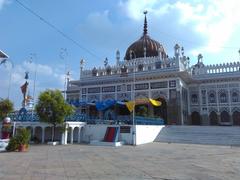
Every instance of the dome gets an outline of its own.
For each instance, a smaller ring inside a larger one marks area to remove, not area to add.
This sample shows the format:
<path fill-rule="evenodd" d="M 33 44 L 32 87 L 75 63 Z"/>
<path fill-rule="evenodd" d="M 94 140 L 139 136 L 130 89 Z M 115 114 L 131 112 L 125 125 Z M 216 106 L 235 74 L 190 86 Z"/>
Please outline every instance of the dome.
<path fill-rule="evenodd" d="M 147 24 L 146 13 L 145 11 L 144 30 L 142 37 L 138 40 L 130 45 L 127 50 L 125 56 L 125 60 L 129 60 L 142 57 L 152 57 L 160 55 L 161 56 L 164 58 L 167 56 L 165 51 L 162 45 L 158 42 L 150 38 L 150 37 L 147 33 Z"/>

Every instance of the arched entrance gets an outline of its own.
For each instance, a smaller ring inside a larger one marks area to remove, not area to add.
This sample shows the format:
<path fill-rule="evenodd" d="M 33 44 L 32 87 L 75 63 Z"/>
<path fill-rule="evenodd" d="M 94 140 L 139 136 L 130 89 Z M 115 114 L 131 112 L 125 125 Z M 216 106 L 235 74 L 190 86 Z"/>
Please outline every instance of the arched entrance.
<path fill-rule="evenodd" d="M 75 127 L 73 131 L 73 141 L 74 143 L 78 143 L 79 141 L 79 127 Z"/>
<path fill-rule="evenodd" d="M 45 133 L 44 142 L 52 141 L 52 127 L 46 127 L 44 130 Z"/>
<path fill-rule="evenodd" d="M 38 126 L 35 128 L 35 133 L 33 139 L 35 143 L 39 143 L 42 142 L 42 131 L 43 131 L 42 127 Z"/>
<path fill-rule="evenodd" d="M 30 133 L 31 135 L 30 140 L 33 140 L 34 135 L 33 132 L 33 128 L 31 126 L 27 126 L 26 128 Z"/>
<path fill-rule="evenodd" d="M 232 116 L 233 120 L 233 125 L 235 125 L 240 126 L 240 112 L 236 111 L 235 111 Z"/>
<path fill-rule="evenodd" d="M 160 97 L 156 99 L 154 99 L 161 102 L 161 106 L 153 106 L 153 113 L 154 117 L 158 118 L 162 118 L 164 120 L 164 124 L 167 124 L 167 103 L 165 99 Z"/>
<path fill-rule="evenodd" d="M 195 111 L 194 113 L 193 111 L 191 115 L 192 125 L 201 125 L 201 118 L 199 113 Z"/>
<path fill-rule="evenodd" d="M 81 127 L 80 132 L 80 143 L 84 142 L 85 128 L 83 127 Z"/>
<path fill-rule="evenodd" d="M 61 127 L 56 127 L 55 130 L 55 141 L 61 141 L 62 135 L 62 131 Z"/>
<path fill-rule="evenodd" d="M 209 116 L 209 119 L 210 125 L 218 125 L 218 117 L 216 112 L 214 111 L 212 111 Z"/>
<path fill-rule="evenodd" d="M 224 123 L 229 123 L 230 121 L 230 116 L 228 112 L 227 111 L 223 111 L 222 113 L 221 111 L 221 122 Z"/>

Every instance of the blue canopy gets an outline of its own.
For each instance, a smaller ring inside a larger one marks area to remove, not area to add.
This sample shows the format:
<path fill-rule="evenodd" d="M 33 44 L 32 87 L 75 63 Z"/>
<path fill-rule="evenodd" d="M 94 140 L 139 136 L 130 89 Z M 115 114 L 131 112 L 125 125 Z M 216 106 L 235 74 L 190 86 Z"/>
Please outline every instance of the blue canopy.
<path fill-rule="evenodd" d="M 116 104 L 117 101 L 115 100 L 109 99 L 109 100 L 98 102 L 97 101 L 96 106 L 97 110 L 102 111 L 107 109 L 115 104 Z"/>

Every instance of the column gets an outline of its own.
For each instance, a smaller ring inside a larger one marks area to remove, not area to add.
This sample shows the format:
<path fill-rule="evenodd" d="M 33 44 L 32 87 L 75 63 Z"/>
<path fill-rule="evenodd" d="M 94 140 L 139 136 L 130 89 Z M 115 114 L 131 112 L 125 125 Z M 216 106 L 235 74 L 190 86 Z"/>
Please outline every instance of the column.
<path fill-rule="evenodd" d="M 78 143 L 80 143 L 81 139 L 80 134 L 81 136 L 81 126 L 79 127 L 78 136 Z"/>
<path fill-rule="evenodd" d="M 71 136 L 70 143 L 73 144 L 73 128 L 71 128 Z"/>
<path fill-rule="evenodd" d="M 64 132 L 64 145 L 67 145 L 68 133 L 68 124 L 66 124 Z"/>
<path fill-rule="evenodd" d="M 42 143 L 44 143 L 45 137 L 45 127 L 42 127 Z"/>
<path fill-rule="evenodd" d="M 35 136 L 35 128 L 37 128 L 33 126 L 32 129 L 32 138 L 36 137 Z"/>

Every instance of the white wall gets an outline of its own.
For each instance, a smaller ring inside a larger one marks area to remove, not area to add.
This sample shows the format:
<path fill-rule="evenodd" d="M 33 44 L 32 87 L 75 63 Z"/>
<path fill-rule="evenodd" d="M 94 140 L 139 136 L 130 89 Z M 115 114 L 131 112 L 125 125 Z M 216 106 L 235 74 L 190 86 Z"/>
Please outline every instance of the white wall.
<path fill-rule="evenodd" d="M 95 125 L 85 125 L 82 130 L 83 130 L 83 137 L 81 137 L 81 141 L 88 142 L 90 142 L 92 140 L 97 140 L 102 141 L 104 138 L 106 131 L 107 127 L 121 127 L 118 125 L 104 125 L 99 124 Z M 122 141 L 126 144 L 132 144 L 132 134 L 131 132 L 129 133 L 120 133 L 118 139 L 118 141 Z"/>
<path fill-rule="evenodd" d="M 136 145 L 139 145 L 153 142 L 156 138 L 164 126 L 148 125 L 136 125 Z"/>

